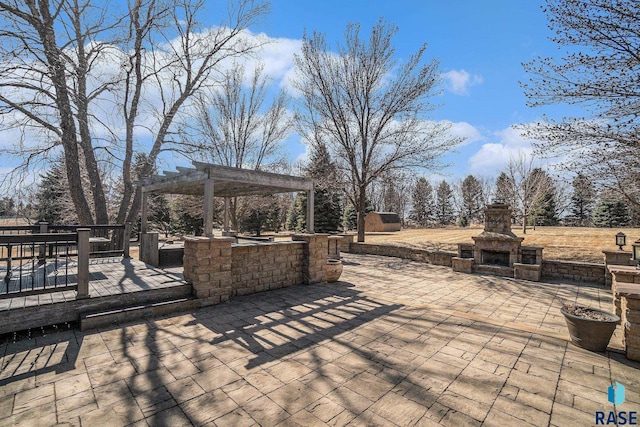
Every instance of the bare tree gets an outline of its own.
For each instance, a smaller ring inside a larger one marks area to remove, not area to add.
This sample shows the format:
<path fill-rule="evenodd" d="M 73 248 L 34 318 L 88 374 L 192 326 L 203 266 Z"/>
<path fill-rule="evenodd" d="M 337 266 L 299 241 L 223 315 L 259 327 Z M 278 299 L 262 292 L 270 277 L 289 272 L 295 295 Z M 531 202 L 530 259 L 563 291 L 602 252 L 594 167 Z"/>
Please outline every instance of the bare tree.
<path fill-rule="evenodd" d="M 21 137 L 15 148 L 6 152 L 20 158 L 23 162 L 19 170 L 28 171 L 37 163 L 63 150 L 70 195 L 81 223 L 108 222 L 108 212 L 105 193 L 105 169 L 99 162 L 112 162 L 122 171 L 123 191 L 116 222 L 134 221 L 139 211 L 139 197 L 131 204 L 134 195 L 132 169 L 135 135 L 143 127 L 153 136 L 143 177 L 150 173 L 158 156 L 163 150 L 180 148 L 174 144 L 175 120 L 193 95 L 216 81 L 216 72 L 224 59 L 247 53 L 255 47 L 241 32 L 267 10 L 264 4 L 248 0 L 231 2 L 225 18 L 216 27 L 205 30 L 199 27 L 198 18 L 204 11 L 204 0 L 183 0 L 178 4 L 152 0 L 129 2 L 127 13 L 114 12 L 103 5 L 86 0 L 30 1 L 0 1 L 0 117 L 2 130 L 18 132 Z M 83 188 L 79 162 L 84 162 L 90 188 Z M 124 139 L 111 119 L 114 115 L 124 122 Z M 141 108 L 150 111 L 161 104 L 152 114 L 141 116 Z M 98 128 L 106 135 L 98 135 Z"/>
<path fill-rule="evenodd" d="M 373 181 L 384 173 L 409 168 L 432 168 L 436 166 L 435 160 L 443 153 L 457 144 L 459 140 L 447 137 L 448 125 L 425 121 L 424 114 L 435 107 L 427 100 L 436 93 L 434 89 L 439 82 L 438 62 L 433 60 L 426 64 L 421 64 L 426 45 L 422 47 L 403 64 L 397 64 L 391 42 L 397 30 L 396 26 L 379 21 L 373 28 L 368 41 L 360 39 L 360 25 L 348 24 L 345 34 L 346 46 L 339 46 L 336 53 L 330 51 L 323 34 L 314 33 L 311 37 L 305 34 L 301 54 L 295 57 L 298 75 L 294 85 L 302 95 L 298 124 L 302 133 L 310 144 L 325 143 L 350 184 L 347 193 L 358 214 L 358 242 L 364 241 L 364 223 L 367 189 Z"/>
<path fill-rule="evenodd" d="M 553 35 L 551 39 L 565 50 L 560 58 L 539 58 L 523 66 L 531 76 L 530 82 L 522 84 L 531 106 L 558 104 L 577 105 L 584 108 L 584 117 L 565 118 L 561 122 L 547 119 L 526 127 L 528 136 L 543 141 L 537 145 L 538 154 L 548 156 L 566 156 L 563 166 L 571 171 L 584 173 L 604 187 L 623 195 L 636 206 L 640 206 L 640 163 L 636 161 L 640 154 L 640 147 L 638 105 L 640 101 L 640 27 L 637 20 L 640 15 L 640 3 L 636 1 L 613 2 L 609 0 L 548 0 L 545 9 Z"/>
<path fill-rule="evenodd" d="M 190 126 L 192 130 L 189 138 L 194 149 L 205 159 L 215 163 L 238 168 L 246 167 L 258 170 L 270 162 L 277 162 L 281 160 L 278 156 L 281 143 L 289 134 L 293 126 L 292 117 L 288 116 L 287 107 L 290 98 L 282 91 L 274 97 L 270 105 L 265 105 L 269 89 L 268 79 L 263 72 L 264 67 L 260 65 L 254 69 L 249 86 L 244 86 L 245 66 L 236 63 L 226 72 L 220 87 L 206 89 L 196 97 L 196 113 Z M 238 229 L 237 214 L 237 198 L 233 198 L 230 208 L 231 220 L 234 229 Z"/>
<path fill-rule="evenodd" d="M 517 211 L 522 222 L 522 232 L 526 235 L 527 225 L 527 218 L 531 209 L 536 202 L 543 194 L 546 189 L 546 182 L 547 174 L 537 173 L 532 155 L 528 160 L 525 155 L 521 153 L 518 158 L 511 158 L 504 172 L 506 176 L 505 185 L 510 185 L 511 187 L 508 192 L 513 198 L 515 205 L 513 209 Z"/>

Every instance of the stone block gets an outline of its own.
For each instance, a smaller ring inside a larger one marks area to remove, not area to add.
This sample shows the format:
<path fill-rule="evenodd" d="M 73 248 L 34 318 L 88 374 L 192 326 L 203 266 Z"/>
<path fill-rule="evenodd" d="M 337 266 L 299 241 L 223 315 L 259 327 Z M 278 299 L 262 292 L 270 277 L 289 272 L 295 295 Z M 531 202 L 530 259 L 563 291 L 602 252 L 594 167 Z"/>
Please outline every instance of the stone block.
<path fill-rule="evenodd" d="M 474 258 L 468 258 L 452 257 L 451 262 L 452 260 L 452 265 L 453 271 L 465 273 L 470 274 L 472 273 Z"/>
<path fill-rule="evenodd" d="M 541 275 L 541 265 L 534 265 L 526 264 L 514 263 L 514 278 L 532 281 L 540 281 Z"/>

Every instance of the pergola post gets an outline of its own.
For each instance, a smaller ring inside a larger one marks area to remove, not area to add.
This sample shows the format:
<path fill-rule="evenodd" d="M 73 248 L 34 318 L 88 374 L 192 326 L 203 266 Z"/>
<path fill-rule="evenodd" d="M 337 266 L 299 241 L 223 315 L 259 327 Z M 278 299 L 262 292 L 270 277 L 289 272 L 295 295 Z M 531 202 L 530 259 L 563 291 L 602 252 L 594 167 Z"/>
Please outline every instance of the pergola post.
<path fill-rule="evenodd" d="M 213 225 L 214 191 L 214 182 L 212 178 L 207 178 L 204 182 L 204 235 L 208 237 L 213 237 Z"/>
<path fill-rule="evenodd" d="M 307 190 L 307 211 L 306 215 L 307 233 L 312 234 L 314 233 L 314 190 Z"/>
<path fill-rule="evenodd" d="M 148 200 L 147 193 L 143 187 L 141 190 L 142 207 L 141 208 L 141 228 L 140 232 L 142 233 L 146 233 L 147 231 L 148 226 L 147 221 Z"/>
<path fill-rule="evenodd" d="M 230 198 L 228 197 L 224 197 L 224 218 L 223 229 L 225 232 L 229 232 L 229 210 Z"/>

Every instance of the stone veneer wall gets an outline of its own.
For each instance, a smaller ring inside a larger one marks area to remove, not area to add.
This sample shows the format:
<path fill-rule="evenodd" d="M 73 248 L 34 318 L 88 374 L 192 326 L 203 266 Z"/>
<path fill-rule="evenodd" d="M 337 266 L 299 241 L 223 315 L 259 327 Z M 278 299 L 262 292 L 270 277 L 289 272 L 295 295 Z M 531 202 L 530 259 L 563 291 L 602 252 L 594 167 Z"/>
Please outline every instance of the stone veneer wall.
<path fill-rule="evenodd" d="M 231 297 L 294 285 L 326 282 L 327 244 L 327 235 L 311 235 L 295 235 L 292 242 L 278 242 L 247 246 L 231 246 L 235 239 L 228 237 L 209 238 L 205 237 L 194 237 L 185 239 L 184 260 L 184 278 L 192 284 L 194 292 L 203 305 L 211 305 L 226 301 Z"/>
<path fill-rule="evenodd" d="M 543 279 L 559 279 L 576 281 L 594 283 L 604 285 L 605 281 L 605 265 L 596 263 L 580 262 L 553 260 L 542 260 L 542 272 L 541 274 Z"/>
<path fill-rule="evenodd" d="M 341 250 L 344 252 L 396 257 L 421 262 L 430 263 L 436 265 L 452 266 L 452 258 L 458 256 L 457 252 L 441 251 L 432 251 L 408 247 L 365 243 L 347 242 L 343 239 Z M 605 265 L 596 263 L 577 262 L 554 260 L 543 260 L 541 275 L 543 279 L 561 279 L 601 284 L 605 284 Z"/>
<path fill-rule="evenodd" d="M 291 286 L 303 283 L 304 251 L 304 242 L 280 242 L 246 246 L 232 246 L 231 276 L 233 292 L 232 296 L 249 294 L 257 292 Z"/>
<path fill-rule="evenodd" d="M 433 251 L 409 247 L 363 243 L 354 242 L 347 245 L 341 246 L 341 251 L 359 254 L 365 254 L 396 257 L 421 262 L 434 264 L 452 267 L 452 258 L 457 256 L 457 252 L 441 251 Z"/>

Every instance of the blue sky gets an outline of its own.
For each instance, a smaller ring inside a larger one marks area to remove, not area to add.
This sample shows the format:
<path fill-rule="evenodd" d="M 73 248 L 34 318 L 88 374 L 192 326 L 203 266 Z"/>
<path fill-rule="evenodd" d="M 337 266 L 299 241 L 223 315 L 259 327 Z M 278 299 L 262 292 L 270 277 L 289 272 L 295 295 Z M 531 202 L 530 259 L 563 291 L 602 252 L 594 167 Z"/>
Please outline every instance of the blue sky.
<path fill-rule="evenodd" d="M 520 64 L 539 56 L 560 56 L 561 50 L 547 38 L 551 35 L 540 1 L 495 1 L 455 0 L 450 2 L 417 0 L 383 1 L 351 0 L 343 1 L 273 0 L 270 14 L 260 26 L 254 29 L 265 33 L 270 37 L 300 39 L 305 30 L 325 33 L 331 47 L 343 40 L 344 30 L 348 22 L 358 22 L 362 24 L 361 32 L 366 35 L 380 17 L 397 25 L 400 29 L 394 40 L 397 57 L 401 60 L 413 53 L 424 43 L 428 44 L 426 58 L 438 58 L 444 78 L 443 94 L 435 99 L 443 106 L 431 113 L 431 119 L 452 121 L 459 133 L 469 137 L 467 143 L 458 149 L 458 153 L 447 156 L 446 160 L 454 165 L 445 172 L 453 178 L 461 178 L 470 173 L 486 176 L 495 176 L 508 160 L 522 149 L 527 154 L 531 153 L 531 143 L 522 139 L 512 126 L 537 120 L 543 113 L 558 118 L 571 112 L 566 108 L 558 106 L 532 109 L 526 106 L 526 98 L 518 82 L 528 78 Z M 293 154 L 304 149 L 292 143 L 289 147 Z"/>
<path fill-rule="evenodd" d="M 442 160 L 452 165 L 442 173 L 448 179 L 460 179 L 471 173 L 477 176 L 495 177 L 513 156 L 532 154 L 531 141 L 524 140 L 513 126 L 534 122 L 545 113 L 551 117 L 558 118 L 576 111 L 564 106 L 557 106 L 533 109 L 527 107 L 523 91 L 517 82 L 529 79 L 520 64 L 541 56 L 561 57 L 562 53 L 548 38 L 551 34 L 541 7 L 543 0 L 453 0 L 449 2 L 428 0 L 272 0 L 270 14 L 262 18 L 260 24 L 251 28 L 248 37 L 259 37 L 269 41 L 246 66 L 247 71 L 258 61 L 264 64 L 266 74 L 281 88 L 290 89 L 290 79 L 294 76 L 293 55 L 299 51 L 304 31 L 325 33 L 330 46 L 342 43 L 345 26 L 350 22 L 361 23 L 361 35 L 366 39 L 371 28 L 381 17 L 400 28 L 393 42 L 398 60 L 402 62 L 427 42 L 426 60 L 438 58 L 443 78 L 442 95 L 432 99 L 441 106 L 428 119 L 451 122 L 453 134 L 467 137 L 467 142 Z M 104 124 L 95 125 L 96 137 L 106 134 L 124 135 L 124 125 L 117 115 L 111 114 L 118 102 L 116 98 L 97 103 L 94 114 L 103 116 Z M 149 145 L 153 137 L 149 130 L 159 126 L 152 107 L 160 99 L 153 86 L 147 88 L 150 107 L 136 130 L 140 146 Z M 211 14 L 200 16 L 203 30 L 218 24 L 226 2 L 211 1 L 206 3 Z M 286 142 L 286 150 L 290 161 L 305 159 L 307 147 L 302 144 L 300 136 L 292 135 Z M 172 170 L 176 165 L 189 166 L 189 160 L 176 158 L 172 152 L 162 157 L 159 168 Z M 0 147 L 9 146 L 20 139 L 19 129 L 5 129 L 0 130 Z M 117 73 L 117 63 L 105 57 L 101 66 L 96 68 L 101 74 Z M 37 141 L 42 135 L 26 132 L 26 141 Z M 0 167 L 0 172 L 9 170 L 12 165 L 3 155 L 4 166 Z M 426 172 L 426 176 L 434 180 L 442 177 Z M 554 161 L 540 160 L 541 165 Z M 101 128 L 108 125 L 109 133 Z"/>

